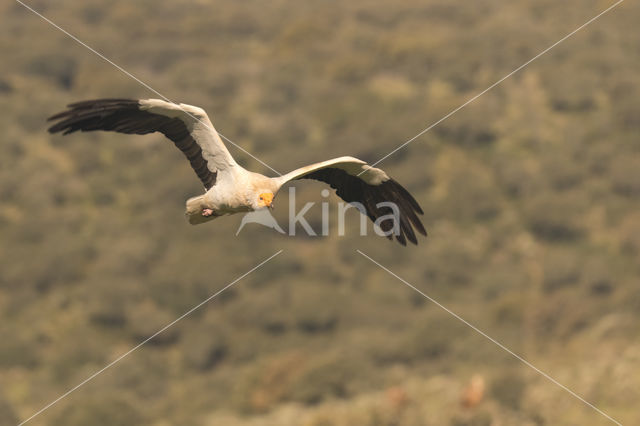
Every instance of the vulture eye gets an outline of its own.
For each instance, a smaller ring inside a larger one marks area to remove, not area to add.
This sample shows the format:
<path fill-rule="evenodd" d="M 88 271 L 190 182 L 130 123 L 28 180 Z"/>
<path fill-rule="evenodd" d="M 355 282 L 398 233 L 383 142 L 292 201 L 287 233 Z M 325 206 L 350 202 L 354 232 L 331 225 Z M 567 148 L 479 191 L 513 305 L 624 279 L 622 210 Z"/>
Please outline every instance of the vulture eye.
<path fill-rule="evenodd" d="M 263 200 L 263 197 L 261 196 L 258 198 L 261 200 Z"/>

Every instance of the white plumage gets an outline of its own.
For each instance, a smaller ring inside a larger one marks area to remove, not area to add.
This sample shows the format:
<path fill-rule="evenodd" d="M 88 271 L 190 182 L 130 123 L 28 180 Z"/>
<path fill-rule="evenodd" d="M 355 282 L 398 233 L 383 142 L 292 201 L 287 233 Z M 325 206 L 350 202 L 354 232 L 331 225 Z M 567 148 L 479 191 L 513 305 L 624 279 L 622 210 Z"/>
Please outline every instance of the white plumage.
<path fill-rule="evenodd" d="M 67 110 L 53 116 L 49 120 L 58 121 L 49 129 L 50 133 L 103 130 L 131 134 L 162 133 L 181 150 L 204 185 L 206 192 L 187 201 L 185 210 L 191 224 L 203 223 L 221 215 L 252 211 L 266 207 L 272 207 L 273 200 L 279 190 L 286 182 L 302 179 L 315 179 L 329 184 L 341 198 L 350 203 L 358 203 L 372 221 L 390 213 L 391 208 L 378 206 L 385 201 L 397 205 L 399 226 L 395 237 L 404 246 L 407 239 L 416 245 L 417 241 L 414 229 L 426 236 L 426 232 L 418 216 L 424 213 L 412 195 L 383 171 L 353 157 L 341 157 L 302 167 L 282 176 L 272 178 L 246 170 L 235 161 L 218 135 L 205 111 L 198 107 L 155 99 L 138 100 L 124 99 L 98 99 L 71 104 Z M 383 231 L 389 231 L 392 224 L 383 224 Z"/>

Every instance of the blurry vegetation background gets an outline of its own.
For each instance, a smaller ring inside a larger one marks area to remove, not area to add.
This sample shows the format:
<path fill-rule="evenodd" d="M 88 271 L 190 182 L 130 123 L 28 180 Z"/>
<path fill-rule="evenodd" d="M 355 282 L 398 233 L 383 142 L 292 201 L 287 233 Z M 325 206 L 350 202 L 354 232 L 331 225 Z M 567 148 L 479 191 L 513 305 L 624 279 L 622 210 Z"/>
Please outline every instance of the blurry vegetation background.
<path fill-rule="evenodd" d="M 359 248 L 623 423 L 638 423 L 640 392 L 640 262 L 640 112 L 638 2 L 626 2 L 380 164 L 414 193 L 424 208 L 428 239 L 406 249 L 377 236 L 358 237 L 355 212 L 348 237 L 287 237 L 253 224 L 234 237 L 242 216 L 225 218 L 199 228 L 189 226 L 183 216 L 184 200 L 202 189 L 181 153 L 159 135 L 129 136 L 101 133 L 49 136 L 45 119 L 71 102 L 88 98 L 156 96 L 18 4 L 10 1 L 0 4 L 0 148 L 0 424 L 16 424 L 282 247 L 284 253 L 29 423 L 35 425 L 392 425 L 607 424 L 607 420 L 356 253 Z M 282 172 L 312 162 L 343 155 L 375 161 L 610 5 L 612 1 L 358 1 L 55 1 L 34 0 L 27 3 L 171 99 L 205 107 L 219 131 Z M 297 201 L 319 200 L 320 183 L 302 182 Z M 462 404 L 474 376 L 485 388 L 480 403 Z M 230 145 L 231 152 L 246 167 L 269 174 L 264 167 Z M 276 216 L 284 225 L 288 195 L 285 190 L 277 201 Z M 319 227 L 320 205 L 308 216 Z"/>

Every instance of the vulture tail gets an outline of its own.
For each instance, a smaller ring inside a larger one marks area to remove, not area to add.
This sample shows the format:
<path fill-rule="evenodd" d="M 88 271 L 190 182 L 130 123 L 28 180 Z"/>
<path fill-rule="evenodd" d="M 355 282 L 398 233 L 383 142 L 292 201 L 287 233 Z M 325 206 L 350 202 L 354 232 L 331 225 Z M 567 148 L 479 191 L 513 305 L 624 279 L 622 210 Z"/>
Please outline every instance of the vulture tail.
<path fill-rule="evenodd" d="M 199 196 L 193 197 L 187 200 L 186 205 L 186 209 L 185 214 L 187 217 L 190 224 L 195 225 L 205 223 L 219 217 L 214 214 L 214 215 L 208 217 L 202 216 L 202 210 L 206 207 L 204 203 L 204 194 Z"/>

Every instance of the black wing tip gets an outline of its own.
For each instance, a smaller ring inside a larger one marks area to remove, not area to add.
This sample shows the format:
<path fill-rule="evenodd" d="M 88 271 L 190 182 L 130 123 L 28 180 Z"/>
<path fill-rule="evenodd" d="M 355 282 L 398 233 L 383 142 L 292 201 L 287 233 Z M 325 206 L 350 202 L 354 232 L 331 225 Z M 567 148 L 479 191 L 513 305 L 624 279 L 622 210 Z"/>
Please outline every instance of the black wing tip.
<path fill-rule="evenodd" d="M 401 194 L 402 198 L 406 199 L 417 213 L 421 215 L 425 215 L 423 210 L 417 201 L 409 191 L 396 181 L 390 177 L 389 181 L 391 186 Z"/>
<path fill-rule="evenodd" d="M 401 221 L 400 234 L 396 235 L 396 239 L 401 245 L 406 246 L 406 238 L 417 247 L 418 243 L 415 231 L 420 234 L 426 237 L 428 233 L 418 215 L 424 215 L 424 212 L 415 198 L 403 186 L 393 179 L 389 179 L 387 182 L 389 194 L 395 199 L 396 203 L 400 209 Z"/>
<path fill-rule="evenodd" d="M 415 228 L 419 233 L 425 237 L 429 236 L 427 231 L 424 227 L 421 221 L 420 221 L 418 222 L 420 226 L 416 226 Z"/>
<path fill-rule="evenodd" d="M 398 243 L 404 247 L 408 246 L 407 245 L 407 240 L 408 239 L 403 236 L 399 236 L 397 235 L 396 234 L 395 239 Z M 417 238 L 415 239 L 408 238 L 409 242 L 411 242 L 413 245 L 417 246 L 419 245 L 419 241 Z M 386 238 L 393 241 L 393 237 L 390 235 Z M 425 233 L 421 235 L 423 235 L 427 238 L 427 233 Z"/>
<path fill-rule="evenodd" d="M 140 105 L 140 99 L 118 98 L 101 98 L 99 99 L 94 99 L 75 102 L 66 105 L 67 109 L 48 118 L 47 121 L 48 121 L 68 115 L 81 110 L 109 106 L 127 106 Z"/>
<path fill-rule="evenodd" d="M 418 215 L 424 215 L 424 211 L 413 196 L 395 180 L 391 178 L 376 184 L 369 184 L 358 176 L 352 175 L 338 167 L 325 167 L 295 178 L 298 179 L 313 179 L 327 183 L 336 190 L 336 194 L 348 203 L 357 203 L 363 206 L 365 211 L 359 210 L 375 223 L 382 213 L 379 208 L 377 203 L 384 201 L 395 203 L 399 210 L 400 220 L 398 232 L 387 232 L 391 230 L 384 227 L 385 235 L 391 241 L 395 240 L 403 246 L 407 246 L 407 240 L 413 244 L 418 245 L 417 233 L 427 237 L 427 233 Z"/>
<path fill-rule="evenodd" d="M 98 98 L 88 100 L 80 101 L 68 104 L 67 107 L 74 109 L 91 107 L 109 105 L 130 105 L 134 104 L 139 105 L 140 99 L 122 98 Z"/>
<path fill-rule="evenodd" d="M 406 238 L 398 237 L 396 234 L 395 239 L 395 241 L 401 245 L 401 246 L 406 247 L 408 246 Z M 419 245 L 419 241 L 408 240 L 414 245 L 417 246 Z M 391 235 L 387 237 L 390 241 L 393 241 L 394 239 L 392 235 Z"/>
<path fill-rule="evenodd" d="M 94 112 L 99 112 L 99 110 L 114 107 L 122 108 L 123 107 L 140 107 L 140 99 L 118 98 L 100 98 L 75 102 L 67 105 L 67 109 L 51 116 L 46 119 L 47 122 L 61 120 L 47 129 L 49 133 L 53 134 L 61 132 L 65 135 L 82 129 L 74 128 L 72 123 L 79 119 L 81 115 Z"/>
<path fill-rule="evenodd" d="M 59 133 L 60 132 L 64 131 L 63 134 L 65 135 L 72 132 L 73 130 L 69 128 L 65 121 L 61 121 L 55 124 L 54 124 L 47 129 L 47 131 L 51 134 Z M 58 118 L 60 117 L 53 116 L 46 121 L 51 121 L 60 119 Z"/>

